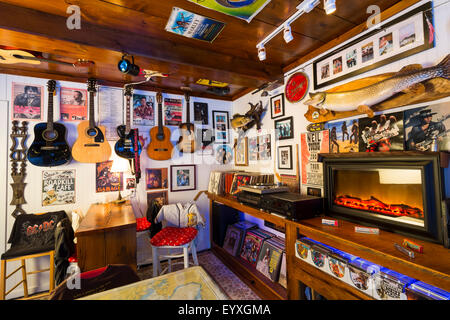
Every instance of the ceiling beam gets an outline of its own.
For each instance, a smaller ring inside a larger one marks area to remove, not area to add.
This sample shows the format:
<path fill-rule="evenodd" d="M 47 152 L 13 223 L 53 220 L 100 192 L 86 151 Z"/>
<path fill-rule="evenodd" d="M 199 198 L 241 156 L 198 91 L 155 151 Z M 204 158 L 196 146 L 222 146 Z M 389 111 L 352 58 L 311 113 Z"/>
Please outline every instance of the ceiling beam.
<path fill-rule="evenodd" d="M 137 56 L 149 58 L 161 61 L 227 73 L 233 79 L 243 78 L 264 81 L 272 80 L 283 73 L 281 67 L 210 51 L 168 41 L 164 39 L 159 39 L 143 36 L 138 34 L 121 32 L 108 27 L 95 25 L 90 23 L 82 22 L 81 30 L 69 30 L 66 26 L 66 17 L 50 14 L 35 10 L 7 4 L 0 2 L 0 28 L 28 34 L 47 37 L 53 39 L 70 42 L 83 46 L 90 46 L 118 52 L 125 52 Z"/>

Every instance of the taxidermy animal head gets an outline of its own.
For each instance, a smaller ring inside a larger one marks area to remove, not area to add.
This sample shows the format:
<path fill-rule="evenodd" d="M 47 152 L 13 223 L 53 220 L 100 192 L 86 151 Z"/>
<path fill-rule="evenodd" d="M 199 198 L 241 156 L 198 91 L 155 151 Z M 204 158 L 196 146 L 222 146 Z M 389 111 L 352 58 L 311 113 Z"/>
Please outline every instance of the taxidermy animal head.
<path fill-rule="evenodd" d="M 317 107 L 320 107 L 323 103 L 325 101 L 326 95 L 324 92 L 318 92 L 316 93 L 309 93 L 310 97 L 310 99 L 304 102 L 305 105 L 309 105 Z"/>

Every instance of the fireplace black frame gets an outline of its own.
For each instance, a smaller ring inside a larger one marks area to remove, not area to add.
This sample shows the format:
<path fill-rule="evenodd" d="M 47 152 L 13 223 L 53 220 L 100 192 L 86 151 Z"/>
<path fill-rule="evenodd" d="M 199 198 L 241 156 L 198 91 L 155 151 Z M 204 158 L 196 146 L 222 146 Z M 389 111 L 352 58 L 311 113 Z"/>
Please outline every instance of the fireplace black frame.
<path fill-rule="evenodd" d="M 449 248 L 448 225 L 447 214 L 444 203 L 444 190 L 443 171 L 439 152 L 429 152 L 425 153 L 413 152 L 381 152 L 379 153 L 354 153 L 332 154 L 320 154 L 319 161 L 323 162 L 325 205 L 326 215 L 344 219 L 366 226 L 377 227 L 384 230 L 405 235 L 432 242 L 440 243 Z M 333 175 L 334 169 L 359 169 L 377 168 L 420 169 L 422 176 L 422 192 L 424 203 L 424 227 L 383 219 L 360 210 L 336 205 L 333 201 L 333 195 L 334 179 Z"/>

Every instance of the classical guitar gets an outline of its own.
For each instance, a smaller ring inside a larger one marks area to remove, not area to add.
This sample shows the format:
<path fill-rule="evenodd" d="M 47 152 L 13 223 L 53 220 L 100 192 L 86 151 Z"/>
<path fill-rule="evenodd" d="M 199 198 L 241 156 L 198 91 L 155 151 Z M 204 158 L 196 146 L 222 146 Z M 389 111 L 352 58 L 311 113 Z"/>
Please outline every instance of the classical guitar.
<path fill-rule="evenodd" d="M 58 166 L 68 163 L 71 159 L 71 153 L 70 148 L 65 139 L 66 135 L 66 129 L 64 125 L 59 123 L 54 123 L 53 118 L 53 103 L 56 86 L 56 80 L 49 80 L 47 84 L 48 90 L 48 111 L 47 122 L 39 123 L 34 126 L 34 140 L 27 153 L 27 158 L 33 165 L 47 167 Z"/>
<path fill-rule="evenodd" d="M 139 132 L 137 128 L 131 130 L 130 111 L 130 102 L 133 90 L 131 86 L 125 86 L 126 106 L 126 125 L 121 125 L 117 127 L 117 132 L 120 139 L 116 143 L 114 148 L 117 155 L 130 161 L 130 165 L 132 172 L 136 177 L 136 182 L 137 184 L 141 176 L 140 165 L 140 155 L 142 150 L 142 146 L 139 137 Z"/>
<path fill-rule="evenodd" d="M 77 139 L 74 144 L 72 150 L 72 156 L 76 161 L 86 163 L 97 163 L 107 161 L 111 155 L 111 148 L 108 141 L 105 140 L 105 126 L 96 126 L 95 122 L 94 99 L 94 95 L 96 91 L 96 80 L 91 78 L 88 80 L 89 102 L 89 121 L 83 121 L 79 124 L 77 129 L 78 135 Z"/>
<path fill-rule="evenodd" d="M 180 133 L 180 137 L 177 143 L 177 146 L 180 151 L 184 153 L 193 153 L 196 149 L 196 143 L 195 128 L 194 124 L 190 123 L 190 100 L 189 93 L 185 91 L 186 109 L 186 123 L 182 123 L 179 127 L 181 132 Z"/>
<path fill-rule="evenodd" d="M 153 127 L 150 131 L 150 142 L 147 148 L 147 153 L 149 157 L 154 160 L 169 160 L 172 156 L 173 146 L 170 140 L 171 132 L 169 128 L 163 126 L 162 107 L 162 95 L 159 91 L 156 96 L 158 105 L 158 127 Z"/>

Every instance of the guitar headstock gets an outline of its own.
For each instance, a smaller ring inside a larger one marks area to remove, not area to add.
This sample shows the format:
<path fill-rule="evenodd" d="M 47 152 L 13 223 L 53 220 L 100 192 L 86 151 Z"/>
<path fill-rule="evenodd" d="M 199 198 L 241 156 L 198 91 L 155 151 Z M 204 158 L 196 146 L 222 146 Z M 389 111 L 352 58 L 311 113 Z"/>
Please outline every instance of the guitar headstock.
<path fill-rule="evenodd" d="M 156 95 L 157 103 L 160 104 L 162 103 L 162 93 L 160 92 L 159 91 Z"/>
<path fill-rule="evenodd" d="M 131 97 L 133 93 L 133 87 L 130 85 L 126 85 L 125 87 L 125 91 L 124 95 L 127 96 Z"/>
<path fill-rule="evenodd" d="M 88 91 L 91 92 L 95 92 L 97 91 L 96 87 L 97 83 L 97 80 L 94 78 L 89 78 L 87 82 L 88 82 Z"/>
<path fill-rule="evenodd" d="M 54 94 L 56 89 L 56 81 L 54 80 L 49 80 L 47 83 L 48 92 Z"/>

